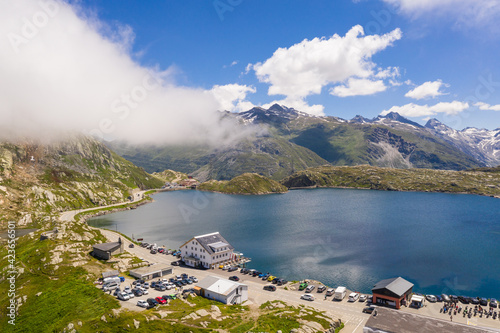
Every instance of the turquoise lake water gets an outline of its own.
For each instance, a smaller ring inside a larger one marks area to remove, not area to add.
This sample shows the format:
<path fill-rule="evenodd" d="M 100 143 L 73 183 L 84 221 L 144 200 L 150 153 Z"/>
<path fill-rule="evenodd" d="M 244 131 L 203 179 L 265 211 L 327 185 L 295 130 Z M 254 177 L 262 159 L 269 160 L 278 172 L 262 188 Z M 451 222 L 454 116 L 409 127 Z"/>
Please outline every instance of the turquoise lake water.
<path fill-rule="evenodd" d="M 154 195 L 154 203 L 142 206 L 135 210 L 119 212 L 89 220 L 89 224 L 114 230 L 169 248 L 177 248 L 193 236 L 218 231 L 239 251 L 252 258 L 249 267 L 291 280 L 309 278 L 322 281 L 330 286 L 343 285 L 352 290 L 368 293 L 374 284 L 382 279 L 401 276 L 414 283 L 416 292 L 439 294 L 443 293 L 461 295 L 500 298 L 500 200 L 482 196 L 435 193 L 397 192 L 339 189 L 313 189 L 309 190 L 294 190 L 284 194 L 257 196 L 240 196 L 194 191 L 165 192 Z"/>

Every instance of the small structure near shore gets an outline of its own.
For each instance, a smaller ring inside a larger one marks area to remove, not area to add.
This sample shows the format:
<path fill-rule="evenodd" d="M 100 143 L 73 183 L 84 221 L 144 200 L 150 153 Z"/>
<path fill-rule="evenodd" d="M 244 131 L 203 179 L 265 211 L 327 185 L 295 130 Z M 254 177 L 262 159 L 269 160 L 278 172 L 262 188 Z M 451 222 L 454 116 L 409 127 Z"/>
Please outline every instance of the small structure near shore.
<path fill-rule="evenodd" d="M 388 306 L 393 307 L 399 310 L 403 302 L 407 303 L 412 292 L 413 284 L 406 280 L 401 277 L 386 279 L 379 282 L 374 286 L 372 290 L 373 298 L 373 304 Z"/>
<path fill-rule="evenodd" d="M 194 289 L 197 294 L 203 297 L 221 302 L 225 304 L 240 304 L 247 300 L 248 300 L 248 286 L 237 282 L 213 276 L 208 276 L 199 282 Z"/>
<path fill-rule="evenodd" d="M 121 240 L 121 237 L 119 237 L 118 241 L 114 242 L 98 244 L 93 245 L 93 249 L 92 254 L 95 258 L 100 259 L 107 260 L 111 259 L 112 255 L 116 254 L 123 253 L 124 250 L 123 243 Z"/>

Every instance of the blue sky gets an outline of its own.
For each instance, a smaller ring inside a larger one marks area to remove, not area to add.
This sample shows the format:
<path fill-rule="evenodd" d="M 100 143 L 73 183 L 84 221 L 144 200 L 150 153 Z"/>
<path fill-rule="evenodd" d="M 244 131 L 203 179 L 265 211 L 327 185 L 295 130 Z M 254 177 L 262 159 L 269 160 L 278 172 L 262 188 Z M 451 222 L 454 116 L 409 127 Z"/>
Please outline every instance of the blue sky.
<path fill-rule="evenodd" d="M 369 94 L 340 97 L 328 93 L 330 89 L 343 83 L 335 82 L 323 84 L 320 92 L 297 97 L 306 104 L 323 106 L 323 114 L 349 118 L 357 114 L 372 118 L 384 111 L 394 110 L 421 122 L 430 117 L 435 117 L 459 129 L 468 126 L 492 128 L 500 126 L 500 112 L 495 110 L 500 101 L 500 44 L 495 20 L 498 16 L 498 2 L 494 2 L 484 18 L 484 8 L 477 8 L 469 1 L 449 1 L 449 5 L 414 8 L 410 1 L 353 1 L 349 0 L 329 1 L 267 1 L 251 0 L 189 1 L 156 1 L 154 5 L 130 1 L 84 1 L 83 6 L 111 25 L 129 25 L 135 34 L 132 51 L 137 62 L 149 66 L 157 64 L 164 69 L 174 65 L 177 70 L 176 80 L 178 84 L 209 89 L 215 85 L 235 84 L 253 87 L 255 92 L 248 92 L 244 100 L 256 105 L 265 105 L 274 101 L 286 101 L 286 95 L 267 95 L 270 84 L 258 79 L 254 70 L 246 71 L 246 65 L 266 62 L 278 48 L 288 48 L 307 39 L 328 38 L 337 33 L 341 38 L 354 26 L 361 25 L 366 35 L 384 35 L 400 28 L 402 36 L 369 58 L 379 68 L 398 67 L 399 75 L 393 78 L 397 83 L 393 85 L 384 81 L 385 90 Z M 442 81 L 438 91 L 443 95 L 429 95 L 419 99 L 404 97 L 407 92 L 424 83 Z M 487 104 L 493 110 L 480 110 L 478 102 Z M 462 14 L 462 9 L 472 12 L 469 17 Z M 445 104 L 433 109 L 437 103 L 463 103 Z M 244 103 L 239 111 L 249 104 Z M 310 66 L 316 66 L 312 59 Z M 233 103 L 237 109 L 238 100 Z"/>
<path fill-rule="evenodd" d="M 0 6 L 0 58 L 0 118 L 15 134 L 52 133 L 54 129 L 77 130 L 107 139 L 121 137 L 140 142 L 183 142 L 194 139 L 218 141 L 242 135 L 229 124 L 222 124 L 215 110 L 245 111 L 254 106 L 268 107 L 277 103 L 316 115 L 329 115 L 349 119 L 358 114 L 370 118 L 393 111 L 423 124 L 428 118 L 436 118 L 456 129 L 475 127 L 492 129 L 500 127 L 500 0 L 338 0 L 334 1 L 276 0 L 195 0 L 142 2 L 129 0 L 2 0 Z M 166 125 L 190 122 L 188 129 L 172 126 L 165 132 Z"/>

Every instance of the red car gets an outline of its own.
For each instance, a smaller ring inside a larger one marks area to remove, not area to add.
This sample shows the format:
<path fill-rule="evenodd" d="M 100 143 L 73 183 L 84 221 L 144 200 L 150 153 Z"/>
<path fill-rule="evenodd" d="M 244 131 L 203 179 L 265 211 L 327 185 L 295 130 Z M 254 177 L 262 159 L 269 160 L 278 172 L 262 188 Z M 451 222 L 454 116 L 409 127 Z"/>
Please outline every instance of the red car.
<path fill-rule="evenodd" d="M 166 304 L 167 302 L 166 300 L 161 297 L 156 297 L 155 300 L 160 304 Z"/>

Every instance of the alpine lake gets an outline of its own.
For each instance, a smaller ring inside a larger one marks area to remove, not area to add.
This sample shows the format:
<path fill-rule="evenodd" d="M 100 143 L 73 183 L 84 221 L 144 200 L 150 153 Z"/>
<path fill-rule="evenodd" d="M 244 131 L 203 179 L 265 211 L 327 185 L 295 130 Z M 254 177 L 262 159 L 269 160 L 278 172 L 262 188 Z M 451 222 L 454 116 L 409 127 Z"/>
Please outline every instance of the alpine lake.
<path fill-rule="evenodd" d="M 155 193 L 153 203 L 141 206 L 134 210 L 123 211 L 90 219 L 88 223 L 93 226 L 115 230 L 137 239 L 175 249 L 194 236 L 218 231 L 240 252 L 253 260 L 246 266 L 290 280 L 315 279 L 331 287 L 342 285 L 351 290 L 368 293 L 376 282 L 383 279 L 401 276 L 415 284 L 414 291 L 429 294 L 449 294 L 500 299 L 500 199 L 460 194 L 379 191 L 346 189 L 300 189 L 286 193 L 259 196 L 229 195 L 189 190 Z"/>

